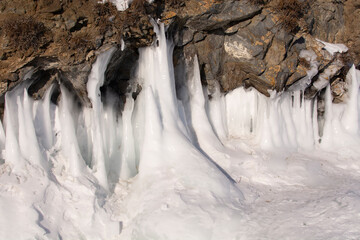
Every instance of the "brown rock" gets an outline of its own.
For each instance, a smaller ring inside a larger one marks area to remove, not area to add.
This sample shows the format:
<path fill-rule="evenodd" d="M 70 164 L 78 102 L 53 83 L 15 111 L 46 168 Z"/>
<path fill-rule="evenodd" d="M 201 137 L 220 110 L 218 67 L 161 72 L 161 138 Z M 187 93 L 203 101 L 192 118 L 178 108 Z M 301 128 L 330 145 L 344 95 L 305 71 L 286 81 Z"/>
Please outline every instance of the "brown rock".
<path fill-rule="evenodd" d="M 336 103 L 340 103 L 345 101 L 346 99 L 346 95 L 348 91 L 348 88 L 346 82 L 342 80 L 344 79 L 338 78 L 332 82 L 331 85 L 331 89 L 333 97 L 333 102 Z"/>
<path fill-rule="evenodd" d="M 45 44 L 41 45 L 37 48 L 32 47 L 22 50 L 11 44 L 10 39 L 6 36 L 2 35 L 0 39 L 0 46 L 3 46 L 1 51 L 2 59 L 0 62 L 0 81 L 2 84 L 0 91 L 0 98 L 6 91 L 10 90 L 27 77 L 34 83 L 30 86 L 33 92 L 33 96 L 39 98 L 49 85 L 53 82 L 62 82 L 72 91 L 78 96 L 80 101 L 89 106 L 86 91 L 86 84 L 88 75 L 91 69 L 91 66 L 99 53 L 107 49 L 110 43 L 116 45 L 120 40 L 120 35 L 121 29 L 120 18 L 122 18 L 114 6 L 108 3 L 102 4 L 98 4 L 96 0 L 85 1 L 81 0 L 77 1 L 65 1 L 56 0 L 52 1 L 44 0 L 35 1 L 15 0 L 2 0 L 0 4 L 2 11 L 0 15 L 0 23 L 12 16 L 16 19 L 25 16 L 31 16 L 46 27 L 49 31 L 49 35 L 45 35 L 46 39 Z M 12 13 L 15 8 L 20 10 L 17 16 Z M 105 34 L 105 32 L 111 32 L 111 34 Z"/>
<path fill-rule="evenodd" d="M 40 0 L 38 4 L 41 13 L 58 13 L 62 11 L 62 7 L 61 0 L 55 0 L 51 1 L 45 0 Z"/>

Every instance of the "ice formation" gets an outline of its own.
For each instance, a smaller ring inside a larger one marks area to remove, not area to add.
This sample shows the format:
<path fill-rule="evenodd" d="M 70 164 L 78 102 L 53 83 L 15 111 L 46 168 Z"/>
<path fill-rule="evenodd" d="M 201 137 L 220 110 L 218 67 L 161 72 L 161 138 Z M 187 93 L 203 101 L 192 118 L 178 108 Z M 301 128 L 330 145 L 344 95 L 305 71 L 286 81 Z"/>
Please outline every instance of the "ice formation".
<path fill-rule="evenodd" d="M 133 0 L 111 0 L 111 1 L 116 7 L 119 11 L 125 11 L 129 6 Z M 148 0 L 148 2 L 152 3 L 154 1 L 152 0 Z M 105 1 L 106 0 L 102 1 L 105 2 Z"/>
<path fill-rule="evenodd" d="M 360 210 L 359 118 L 360 108 L 359 84 L 360 72 L 352 67 L 348 75 L 349 99 L 345 104 L 333 104 L 329 86 L 326 91 L 326 109 L 323 130 L 319 131 L 316 100 L 306 100 L 301 90 L 279 94 L 273 93 L 269 99 L 255 90 L 239 88 L 225 95 L 218 90 L 209 100 L 206 88 L 201 85 L 198 64 L 195 58 L 182 87 L 176 90 L 172 56 L 172 44 L 166 40 L 164 26 L 155 27 L 159 44 L 141 50 L 136 80 L 143 87 L 136 101 L 129 95 L 120 115 L 110 99 L 105 106 L 101 100 L 100 88 L 103 84 L 106 67 L 113 49 L 99 56 L 89 77 L 87 88 L 93 108 L 80 108 L 65 87 L 61 87 L 61 100 L 58 106 L 51 102 L 52 86 L 41 101 L 33 101 L 27 94 L 27 81 L 6 94 L 5 126 L 0 125 L 0 145 L 3 162 L 0 166 L 0 239 L 197 239 L 277 239 L 281 238 L 296 239 L 301 234 L 305 238 L 328 239 L 359 237 L 359 217 L 356 212 Z"/>
<path fill-rule="evenodd" d="M 323 44 L 325 48 L 330 54 L 334 55 L 336 53 L 340 53 L 347 52 L 348 50 L 348 48 L 343 44 L 334 44 L 326 42 L 319 40 L 318 41 Z"/>

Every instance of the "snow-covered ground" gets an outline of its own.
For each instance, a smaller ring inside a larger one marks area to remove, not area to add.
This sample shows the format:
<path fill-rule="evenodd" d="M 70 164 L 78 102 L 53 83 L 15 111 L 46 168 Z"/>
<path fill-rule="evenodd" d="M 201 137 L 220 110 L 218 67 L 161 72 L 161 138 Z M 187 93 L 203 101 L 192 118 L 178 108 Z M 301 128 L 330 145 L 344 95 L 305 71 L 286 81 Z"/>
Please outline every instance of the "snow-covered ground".
<path fill-rule="evenodd" d="M 360 154 L 359 121 L 360 104 L 359 90 L 360 72 L 353 67 L 348 74 L 349 98 L 346 104 L 332 104 L 329 87 L 326 94 L 326 110 L 324 122 L 319 125 L 315 101 L 305 100 L 300 92 L 273 94 L 269 99 L 254 90 L 237 89 L 225 96 L 218 92 L 208 99 L 206 90 L 201 85 L 197 59 L 194 59 L 194 67 L 189 69 L 184 84 L 175 89 L 171 44 L 167 44 L 163 26 L 156 30 L 160 45 L 141 49 L 138 72 L 135 80 L 142 85 L 142 90 L 135 102 L 129 95 L 120 117 L 109 99 L 107 105 L 102 105 L 100 93 L 104 72 L 112 50 L 102 54 L 93 67 L 88 83 L 88 93 L 93 105 L 92 109 L 79 109 L 63 86 L 60 104 L 56 106 L 50 102 L 52 89 L 49 89 L 43 100 L 34 102 L 26 93 L 26 83 L 6 95 L 5 128 L 0 127 L 0 147 L 3 161 L 0 167 L 0 239 L 152 239 L 156 240 L 169 239 L 203 240 L 220 239 L 358 239 L 360 235 Z"/>

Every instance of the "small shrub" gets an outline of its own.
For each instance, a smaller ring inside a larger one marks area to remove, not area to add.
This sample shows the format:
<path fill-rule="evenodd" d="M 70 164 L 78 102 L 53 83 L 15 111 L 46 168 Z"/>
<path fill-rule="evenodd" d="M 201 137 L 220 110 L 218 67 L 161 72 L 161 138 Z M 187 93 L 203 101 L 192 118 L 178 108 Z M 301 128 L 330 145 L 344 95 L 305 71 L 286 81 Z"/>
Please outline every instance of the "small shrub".
<path fill-rule="evenodd" d="M 35 20 L 34 18 L 25 16 L 14 16 L 4 21 L 2 27 L 3 31 L 10 42 L 11 45 L 17 48 L 22 50 L 26 50 L 32 47 L 32 48 L 37 49 L 46 43 L 46 39 L 45 35 L 47 30 L 43 23 Z"/>
<path fill-rule="evenodd" d="M 279 15 L 281 25 L 288 31 L 293 33 L 298 31 L 299 29 L 299 22 L 305 15 L 309 9 L 310 5 L 309 5 L 308 1 L 293 0 L 279 0 L 275 2 L 274 8 L 275 10 Z"/>

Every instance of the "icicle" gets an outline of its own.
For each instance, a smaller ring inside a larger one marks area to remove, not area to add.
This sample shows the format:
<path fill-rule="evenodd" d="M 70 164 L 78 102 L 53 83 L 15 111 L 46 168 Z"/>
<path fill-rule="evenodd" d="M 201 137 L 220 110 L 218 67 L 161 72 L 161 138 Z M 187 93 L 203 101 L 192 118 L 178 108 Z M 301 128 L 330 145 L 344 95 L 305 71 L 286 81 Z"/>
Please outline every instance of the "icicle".
<path fill-rule="evenodd" d="M 297 122 L 296 114 L 294 113 L 293 102 L 294 93 L 283 93 L 282 97 L 281 98 L 281 103 L 280 110 L 282 114 L 281 119 L 283 121 L 283 138 L 288 148 L 292 148 L 292 149 L 297 147 L 296 120 Z"/>
<path fill-rule="evenodd" d="M 92 162 L 93 144 L 92 133 L 92 126 L 93 122 L 92 115 L 92 109 L 88 108 L 84 108 L 81 112 L 78 119 L 77 126 L 77 134 L 76 132 L 77 138 L 81 140 L 79 141 L 78 142 L 80 151 L 86 165 L 90 168 L 91 168 Z"/>
<path fill-rule="evenodd" d="M 5 129 L 6 133 L 5 148 L 5 162 L 10 163 L 15 171 L 19 170 L 19 171 L 23 169 L 24 164 L 24 160 L 21 155 L 20 147 L 18 141 L 18 120 L 17 115 L 18 109 L 17 111 L 16 93 L 7 93 L 5 97 Z"/>
<path fill-rule="evenodd" d="M 24 89 L 23 98 L 23 105 L 19 96 L 18 98 L 19 122 L 19 140 L 20 148 L 24 157 L 30 161 L 30 163 L 45 167 L 43 168 L 47 170 L 47 164 L 42 157 L 37 138 L 34 125 L 32 113 L 32 104 L 30 100 L 26 89 Z"/>
<path fill-rule="evenodd" d="M 198 61 L 197 56 L 195 56 L 193 66 L 193 73 L 188 81 L 188 88 L 190 95 L 190 99 L 191 119 L 192 125 L 195 130 L 196 136 L 201 149 L 208 153 L 210 155 L 214 154 L 218 151 L 223 149 L 222 144 L 217 137 L 214 132 L 205 109 L 205 98 L 202 85 L 201 85 L 199 64 Z"/>
<path fill-rule="evenodd" d="M 314 101 L 313 105 L 313 109 L 312 120 L 313 130 L 314 146 L 318 146 L 318 145 L 320 142 L 319 130 L 318 115 L 318 107 L 317 98 L 315 98 Z"/>
<path fill-rule="evenodd" d="M 5 148 L 5 144 L 6 140 L 5 133 L 2 122 L 0 119 L 0 159 L 4 158 L 6 156 L 3 156 L 3 151 Z"/>
<path fill-rule="evenodd" d="M 341 121 L 344 127 L 349 133 L 353 134 L 357 134 L 359 130 L 358 107 L 359 82 L 360 75 L 360 71 L 356 69 L 354 65 L 353 65 L 350 70 L 347 76 L 346 77 L 347 82 L 350 83 L 349 90 L 349 98 L 346 105 L 343 116 L 342 115 Z"/>
<path fill-rule="evenodd" d="M 34 125 L 35 123 L 35 129 L 38 136 L 38 138 L 43 147 L 47 150 L 48 150 L 53 146 L 55 137 L 53 131 L 52 118 L 53 118 L 52 114 L 55 106 L 52 106 L 51 99 L 52 94 L 54 89 L 54 85 L 51 85 L 49 89 L 46 92 L 43 99 L 39 105 L 36 112 L 35 120 Z"/>
<path fill-rule="evenodd" d="M 221 96 L 220 89 L 219 85 L 217 85 L 214 94 L 212 94 L 212 98 L 209 102 L 209 111 L 210 117 L 209 119 L 212 126 L 217 136 L 222 142 L 226 140 L 228 134 L 227 131 L 226 118 L 225 103 L 225 99 Z M 252 130 L 252 125 L 253 127 L 252 119 L 250 119 L 250 133 Z"/>
<path fill-rule="evenodd" d="M 226 95 L 226 113 L 229 138 L 236 138 L 245 139 L 261 145 L 265 149 L 270 150 L 274 148 L 286 147 L 288 150 L 297 148 L 310 149 L 314 147 L 312 108 L 312 102 L 305 99 L 300 90 L 292 93 L 285 93 L 272 96 L 268 98 L 258 93 L 254 89 L 246 90 L 239 88 L 234 90 Z"/>
<path fill-rule="evenodd" d="M 162 145 L 161 136 L 163 131 L 163 127 L 161 117 L 159 110 L 159 106 L 157 105 L 155 100 L 155 96 L 151 87 L 150 86 L 142 90 L 145 97 L 146 106 L 145 107 L 145 118 L 146 120 L 144 128 L 145 130 L 144 135 L 143 146 L 141 152 L 139 167 L 139 172 L 142 177 L 149 174 L 154 174 L 156 169 L 161 165 L 161 160 L 159 157 L 159 153 L 161 153 L 161 149 Z"/>
<path fill-rule="evenodd" d="M 330 85 L 328 85 L 326 89 L 325 96 L 325 121 L 323 129 L 323 135 L 321 139 L 321 146 L 324 148 L 329 148 L 333 146 L 333 137 L 332 120 L 333 116 L 332 99 Z"/>
<path fill-rule="evenodd" d="M 267 102 L 262 100 L 261 102 L 260 100 L 260 109 L 263 108 L 260 112 L 258 121 L 260 121 L 263 123 L 259 124 L 261 126 L 259 129 L 260 131 L 259 138 L 260 147 L 266 150 L 270 150 L 274 148 L 271 133 L 271 129 L 272 127 L 270 121 L 268 120 L 270 116 L 270 107 Z"/>
<path fill-rule="evenodd" d="M 103 138 L 105 149 L 105 154 L 107 157 L 105 164 L 107 170 L 108 178 L 110 184 L 115 184 L 119 181 L 121 164 L 122 160 L 121 156 L 122 138 L 124 136 L 123 131 L 123 121 L 118 113 L 116 102 L 117 101 L 116 97 L 108 93 L 107 96 L 106 105 L 103 110 L 103 123 L 104 127 Z M 134 149 L 134 143 L 130 141 L 132 145 L 132 149 Z M 131 120 L 131 114 L 130 116 L 130 122 Z"/>
<path fill-rule="evenodd" d="M 65 87 L 61 86 L 61 100 L 59 108 L 59 115 L 61 131 L 61 145 L 62 147 L 61 152 L 64 156 L 64 163 L 66 168 L 72 176 L 77 177 L 81 176 L 83 173 L 85 168 L 85 164 L 84 160 L 81 155 L 76 135 L 76 131 L 74 123 L 73 114 L 71 110 L 74 103 L 71 100 L 71 96 L 65 88 Z"/>
<path fill-rule="evenodd" d="M 226 110 L 226 115 L 228 130 L 229 137 L 239 138 L 242 137 L 248 137 L 255 134 L 258 126 L 256 122 L 259 118 L 258 117 L 258 97 L 256 92 L 252 90 L 246 92 L 246 90 L 242 88 L 239 88 L 227 94 L 225 98 Z"/>
<path fill-rule="evenodd" d="M 149 55 L 153 55 L 155 58 L 152 63 L 149 67 L 151 68 L 149 72 L 147 72 L 151 74 L 151 79 L 149 83 L 154 87 L 154 94 L 156 99 L 158 99 L 160 107 L 162 111 L 162 118 L 166 128 L 166 125 L 178 124 L 179 115 L 178 112 L 176 94 L 174 76 L 172 61 L 172 58 L 169 52 L 172 47 L 167 44 L 167 40 L 165 35 L 164 24 L 160 24 L 159 28 L 155 25 L 154 30 L 157 34 L 158 37 L 159 47 L 153 46 L 155 51 L 150 51 L 153 49 L 147 49 Z M 154 63 L 158 62 L 158 64 Z"/>
<path fill-rule="evenodd" d="M 101 54 L 97 59 L 93 67 L 88 80 L 87 86 L 88 96 L 91 101 L 93 109 L 92 108 L 93 127 L 92 131 L 93 135 L 93 152 L 92 167 L 95 175 L 98 179 L 100 184 L 106 189 L 108 190 L 109 188 L 107 176 L 107 171 L 105 167 L 105 163 L 108 156 L 105 155 L 104 137 L 103 133 L 104 129 L 101 119 L 103 112 L 100 89 L 104 82 L 104 76 L 107 65 L 110 60 L 111 56 L 115 49 L 111 49 L 106 52 Z"/>
<path fill-rule="evenodd" d="M 121 146 L 121 161 L 120 178 L 127 179 L 133 177 L 137 173 L 136 164 L 136 160 L 134 144 L 135 144 L 133 134 L 132 115 L 134 108 L 134 100 L 130 97 L 128 97 L 125 106 L 122 117 L 123 121 L 123 134 Z"/>

